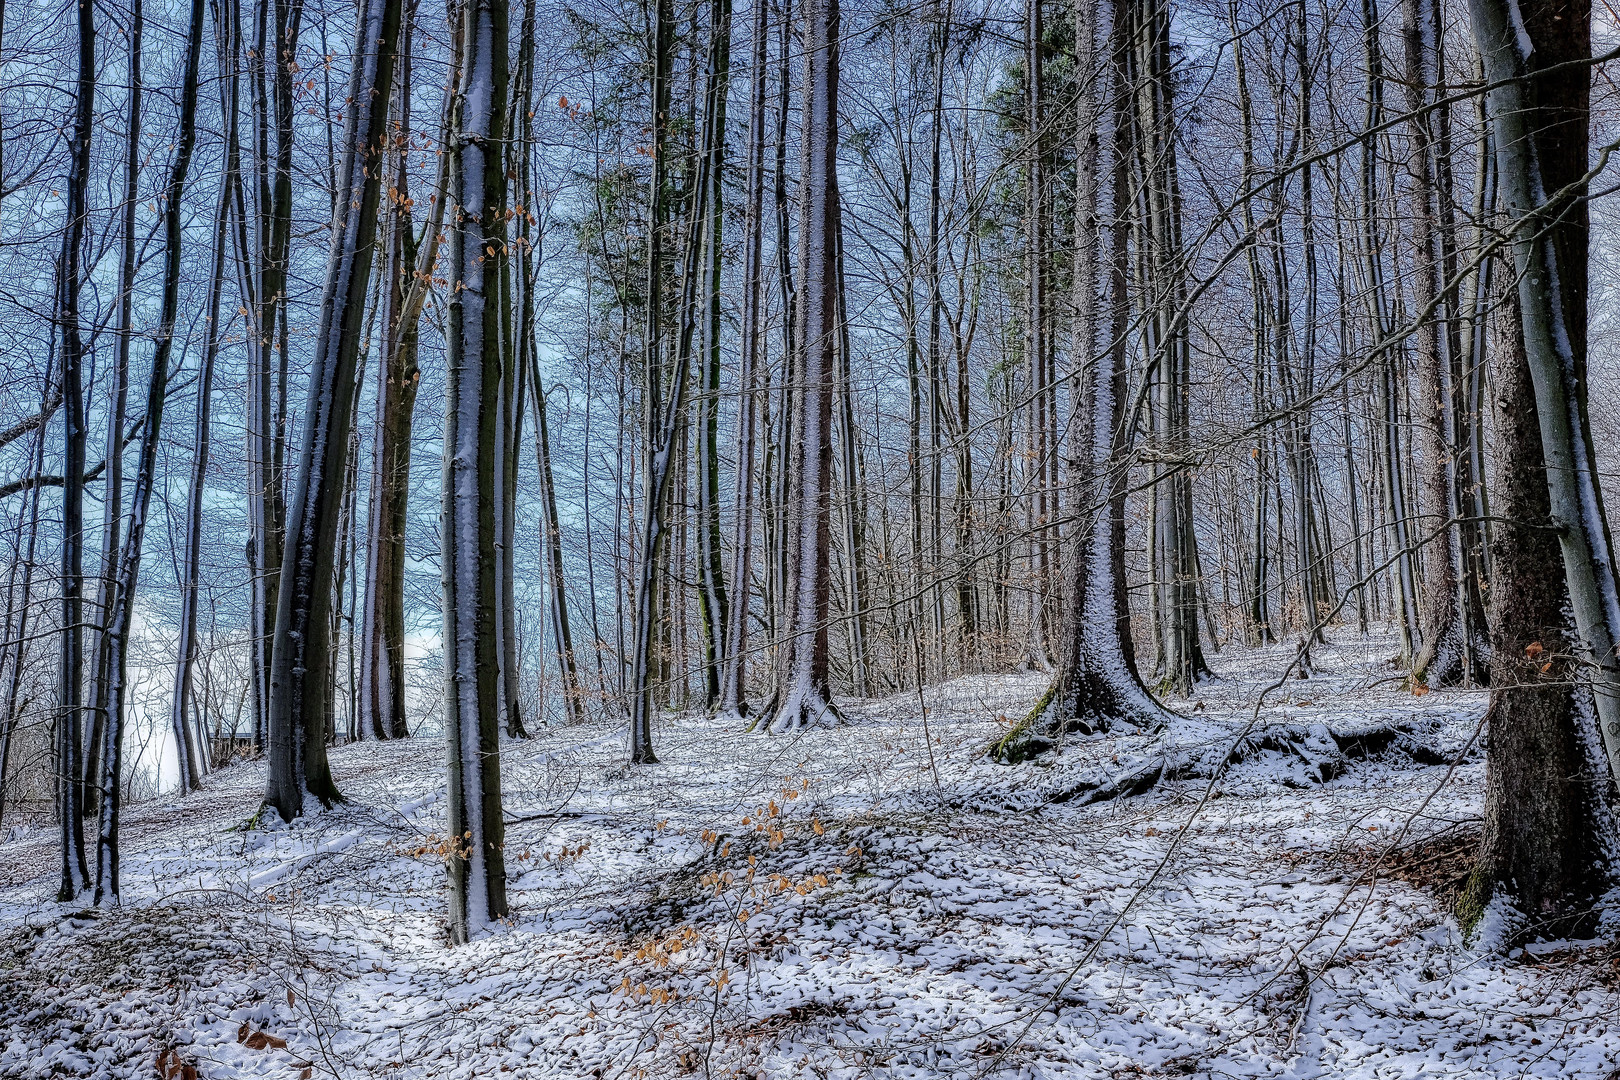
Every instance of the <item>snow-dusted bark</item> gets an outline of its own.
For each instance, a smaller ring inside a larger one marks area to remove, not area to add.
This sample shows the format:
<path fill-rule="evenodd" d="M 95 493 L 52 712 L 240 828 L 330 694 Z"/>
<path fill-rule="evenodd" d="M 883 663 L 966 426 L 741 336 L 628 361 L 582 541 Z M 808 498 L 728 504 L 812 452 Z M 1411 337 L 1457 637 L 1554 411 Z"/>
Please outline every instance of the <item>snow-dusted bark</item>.
<path fill-rule="evenodd" d="M 718 427 L 721 364 L 722 284 L 723 171 L 726 148 L 726 119 L 729 82 L 732 9 L 731 0 L 711 0 L 707 67 L 705 78 L 703 153 L 706 159 L 702 261 L 702 384 L 704 392 L 697 411 L 698 463 L 696 520 L 700 609 L 705 629 L 704 686 L 706 709 L 715 710 L 721 706 L 724 660 L 730 652 L 730 602 L 725 579 L 720 516 L 720 461 Z"/>
<path fill-rule="evenodd" d="M 144 18 L 141 0 L 133 0 L 126 32 L 128 87 L 123 199 L 119 227 L 120 257 L 117 308 L 117 332 L 113 357 L 110 401 L 105 444 L 106 482 L 104 486 L 101 553 L 94 613 L 93 647 L 90 659 L 88 728 L 84 751 L 85 814 L 96 815 L 99 795 L 100 753 L 110 703 L 108 662 L 109 640 L 107 631 L 118 569 L 124 509 L 123 438 L 127 415 L 130 359 L 134 338 L 134 289 L 137 270 L 137 211 L 143 155 L 141 151 L 143 90 L 142 65 Z M 182 749 L 182 767 L 187 762 Z"/>
<path fill-rule="evenodd" d="M 1124 579 L 1124 507 L 1129 458 L 1125 425 L 1130 377 L 1127 352 L 1131 311 L 1127 279 L 1128 261 L 1126 211 L 1130 197 L 1130 104 L 1125 93 L 1125 51 L 1132 46 L 1127 21 L 1117 15 L 1111 38 L 1110 68 L 1115 102 L 1111 148 L 1110 210 L 1105 219 L 1113 222 L 1107 285 L 1110 309 L 1108 336 L 1099 342 L 1095 302 L 1076 305 L 1081 315 L 1093 314 L 1076 328 L 1075 350 L 1087 357 L 1084 383 L 1077 409 L 1075 488 L 1080 517 L 1073 534 L 1074 549 L 1065 561 L 1069 571 L 1057 673 L 1052 685 L 1028 717 L 992 748 L 992 757 L 1012 763 L 1057 746 L 1068 733 L 1088 734 L 1121 722 L 1152 727 L 1168 716 L 1143 686 L 1135 665 Z M 1097 111 L 1093 102 L 1079 108 L 1081 160 L 1097 160 L 1084 149 L 1096 139 Z M 1097 184 L 1093 180 L 1078 187 L 1083 206 L 1096 200 Z M 1096 278 L 1076 281 L 1075 290 L 1096 290 Z"/>
<path fill-rule="evenodd" d="M 344 498 L 356 371 L 377 229 L 377 208 L 384 169 L 389 97 L 401 24 L 402 0 L 364 0 L 358 11 L 339 182 L 322 304 L 304 413 L 302 445 L 293 497 L 290 504 L 271 659 L 266 803 L 288 821 L 304 813 L 307 798 L 328 805 L 341 798 L 331 778 L 325 750 L 331 703 L 326 691 L 332 658 L 330 617 L 337 530 Z"/>
<path fill-rule="evenodd" d="M 463 943 L 506 914 L 500 769 L 499 644 L 495 614 L 497 581 L 495 512 L 502 334 L 496 251 L 506 243 L 504 125 L 507 91 L 507 14 L 501 0 L 469 0 L 462 11 L 462 65 L 450 135 L 451 170 L 450 196 L 456 207 L 449 224 L 447 374 L 441 525 L 446 734 L 448 745 L 448 862 L 452 940 Z"/>
<path fill-rule="evenodd" d="M 61 832 L 61 900 L 71 901 L 88 886 L 88 875 L 81 818 L 83 795 L 81 743 L 83 653 L 81 624 L 83 587 L 83 480 L 86 451 L 86 422 L 83 383 L 85 352 L 79 313 L 83 247 L 85 242 L 91 141 L 94 129 L 95 29 L 92 0 L 77 0 L 77 76 L 73 130 L 69 146 L 69 171 L 65 185 L 63 245 L 57 272 L 56 321 L 60 340 L 63 386 L 63 478 L 61 568 L 61 622 L 55 750 L 57 810 Z"/>
<path fill-rule="evenodd" d="M 128 640 L 138 581 L 143 541 L 154 489 L 158 481 L 158 448 L 179 307 L 184 190 L 196 141 L 196 111 L 205 8 L 204 0 L 192 0 L 174 162 L 164 194 L 165 257 L 161 308 L 137 468 L 132 492 L 128 533 L 121 551 L 105 633 L 107 639 L 108 707 L 101 750 L 100 806 L 95 888 L 96 903 L 112 902 L 118 898 L 118 831 L 122 785 L 121 752 L 123 738 Z M 182 721 L 176 732 L 183 786 L 191 786 L 196 772 L 197 750 L 190 726 Z"/>
<path fill-rule="evenodd" d="M 1506 286 L 1494 296 L 1500 330 L 1493 348 L 1495 503 L 1500 516 L 1495 526 L 1496 557 L 1492 585 L 1495 672 L 1487 715 L 1484 823 L 1479 862 L 1457 906 L 1465 926 L 1479 918 L 1492 900 L 1510 907 L 1527 921 L 1508 930 L 1543 937 L 1585 934 L 1604 881 L 1607 770 L 1589 737 L 1593 695 L 1581 680 L 1558 537 L 1551 520 L 1538 410 L 1515 303 Z"/>
<path fill-rule="evenodd" d="M 1429 535 L 1420 608 L 1422 644 L 1413 661 L 1412 679 L 1435 687 L 1453 685 L 1472 678 L 1477 661 L 1472 652 L 1463 614 L 1461 533 L 1451 518 L 1457 503 L 1451 434 L 1453 425 L 1450 379 L 1453 293 L 1442 293 L 1440 275 L 1442 265 L 1436 128 L 1440 122 L 1431 105 L 1445 77 L 1440 65 L 1439 14 L 1435 0 L 1402 0 L 1407 105 L 1411 112 L 1413 204 L 1411 215 L 1414 268 L 1414 304 L 1419 308 L 1435 307 L 1434 313 L 1422 323 L 1417 332 L 1418 376 L 1414 406 L 1422 455 L 1420 482 L 1428 515 L 1423 531 Z"/>
<path fill-rule="evenodd" d="M 1611 772 L 1620 777 L 1620 601 L 1608 524 L 1602 502 L 1585 396 L 1586 376 L 1584 301 L 1587 232 L 1581 227 L 1552 231 L 1546 227 L 1552 212 L 1583 214 L 1587 90 L 1566 86 L 1562 97 L 1550 97 L 1540 108 L 1526 76 L 1532 62 L 1526 44 L 1534 45 L 1515 0 L 1470 0 L 1473 34 L 1491 90 L 1487 101 L 1495 137 L 1501 202 L 1512 224 L 1524 345 L 1535 394 L 1553 521 L 1557 527 L 1585 679 L 1592 684 L 1601 737 Z M 1554 50 L 1576 62 L 1589 51 L 1589 20 L 1571 9 L 1554 22 L 1537 24 Z M 1548 192 L 1540 157 L 1549 151 L 1572 156 L 1575 165 L 1555 173 L 1569 190 Z M 1579 134 L 1557 130 L 1537 140 L 1538 129 L 1551 123 L 1576 128 Z M 1549 195 L 1558 196 L 1557 207 L 1549 208 Z"/>
<path fill-rule="evenodd" d="M 803 71 L 797 329 L 799 399 L 793 420 L 796 475 L 783 518 L 789 552 L 788 620 L 777 711 L 766 727 L 774 733 L 838 720 L 829 686 L 830 542 L 834 399 L 836 395 L 839 338 L 837 258 L 841 226 L 836 156 L 838 140 L 839 22 L 838 0 L 808 0 L 803 9 L 804 60 Z"/>

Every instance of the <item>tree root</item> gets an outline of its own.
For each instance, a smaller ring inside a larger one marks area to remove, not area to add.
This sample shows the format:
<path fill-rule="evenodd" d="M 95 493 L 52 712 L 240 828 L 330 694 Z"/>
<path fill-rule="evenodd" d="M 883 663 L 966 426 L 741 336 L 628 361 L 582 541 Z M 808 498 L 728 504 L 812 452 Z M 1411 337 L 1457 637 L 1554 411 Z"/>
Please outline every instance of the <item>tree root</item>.
<path fill-rule="evenodd" d="M 1305 726 L 1278 725 L 1258 730 L 1224 746 L 1218 734 L 1210 741 L 1169 748 L 1124 762 L 1116 769 L 1101 775 L 1093 774 L 1048 795 L 1046 802 L 1086 805 L 1143 795 L 1164 782 L 1211 779 L 1268 751 L 1292 758 L 1293 769 L 1278 769 L 1277 780 L 1284 785 L 1297 788 L 1326 783 L 1344 774 L 1351 763 L 1398 754 L 1414 764 L 1429 766 L 1447 764 L 1450 758 L 1418 738 L 1411 724 L 1396 724 L 1335 732 L 1322 723 Z"/>

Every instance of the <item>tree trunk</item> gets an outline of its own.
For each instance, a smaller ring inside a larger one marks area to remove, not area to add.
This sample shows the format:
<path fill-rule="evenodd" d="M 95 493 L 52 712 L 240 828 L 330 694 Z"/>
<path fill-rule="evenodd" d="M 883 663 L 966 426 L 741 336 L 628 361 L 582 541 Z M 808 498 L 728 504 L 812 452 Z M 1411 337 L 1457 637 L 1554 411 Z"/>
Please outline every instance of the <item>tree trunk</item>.
<path fill-rule="evenodd" d="M 784 529 L 792 560 L 787 635 L 779 704 L 768 730 L 776 733 L 838 720 L 829 685 L 830 541 L 833 452 L 833 408 L 837 390 L 839 280 L 837 260 L 841 230 L 836 154 L 839 68 L 839 0 L 808 0 L 803 14 L 804 56 L 800 218 L 798 267 L 801 295 L 796 314 L 800 397 L 794 420 L 795 482 L 786 507 Z"/>
<path fill-rule="evenodd" d="M 171 730 L 178 745 L 191 728 L 187 719 L 193 703 L 193 683 L 198 651 L 197 629 L 202 533 L 203 500 L 210 449 L 211 400 L 214 370 L 224 330 L 220 315 L 234 178 L 240 163 L 237 149 L 236 40 L 225 36 L 224 27 L 216 21 L 216 31 L 221 37 L 218 53 L 222 69 L 229 65 L 232 75 L 222 86 L 221 96 L 226 116 L 226 161 L 221 179 L 208 291 L 208 312 L 205 330 L 204 355 L 198 382 L 192 464 L 184 530 L 184 553 L 181 565 L 181 609 L 174 689 L 171 710 Z"/>
<path fill-rule="evenodd" d="M 728 636 L 731 623 L 723 563 L 719 498 L 720 465 L 718 426 L 721 362 L 721 296 L 722 276 L 723 170 L 726 146 L 726 106 L 730 78 L 731 0 L 711 0 L 709 45 L 705 87 L 703 139 L 704 168 L 701 182 L 705 183 L 702 262 L 702 393 L 697 416 L 699 434 L 697 492 L 697 524 L 700 609 L 705 630 L 704 708 L 716 712 L 722 705 L 722 667 L 731 647 Z"/>
<path fill-rule="evenodd" d="M 445 728 L 449 749 L 448 825 L 451 938 L 461 944 L 507 913 L 500 769 L 499 650 L 496 621 L 495 486 L 500 397 L 501 311 L 489 298 L 497 296 L 499 265 L 494 256 L 505 244 L 505 156 L 501 151 L 507 92 L 507 13 L 499 0 L 468 0 L 462 14 L 462 68 L 451 127 L 451 196 L 457 206 L 450 230 L 448 369 L 441 530 L 445 659 Z"/>
<path fill-rule="evenodd" d="M 665 541 L 665 503 L 675 432 L 687 372 L 678 369 L 671 383 L 671 401 L 665 406 L 661 393 L 663 276 L 663 215 L 670 56 L 674 26 L 671 0 L 655 0 L 650 46 L 652 65 L 651 89 L 652 164 L 649 197 L 645 305 L 643 414 L 645 453 L 643 477 L 641 545 L 636 596 L 629 759 L 632 764 L 656 763 L 651 733 L 656 678 L 657 597 L 660 584 L 659 561 Z M 687 350 L 676 351 L 684 358 Z"/>
<path fill-rule="evenodd" d="M 64 902 L 74 900 L 89 884 L 81 818 L 84 788 L 81 759 L 82 686 L 83 498 L 86 446 L 86 418 L 83 386 L 85 353 L 79 310 L 91 145 L 94 123 L 95 62 L 95 30 L 92 0 L 79 0 L 77 24 L 78 66 L 74 126 L 70 144 L 70 166 L 65 188 L 65 222 L 61 258 L 57 271 L 56 321 L 61 337 L 64 417 L 60 651 L 55 750 L 57 809 L 61 830 L 62 875 L 58 898 Z"/>
<path fill-rule="evenodd" d="M 1496 526 L 1496 568 L 1492 589 L 1496 672 L 1487 713 L 1485 824 L 1479 862 L 1459 903 L 1459 913 L 1471 927 L 1494 899 L 1511 907 L 1509 935 L 1550 938 L 1589 934 L 1595 894 L 1603 890 L 1606 845 L 1599 833 L 1608 782 L 1603 765 L 1589 752 L 1592 693 L 1581 681 L 1557 529 L 1551 516 L 1539 414 L 1514 301 L 1499 295 L 1501 332 L 1496 355 L 1495 490 L 1500 519 Z"/>
<path fill-rule="evenodd" d="M 1125 497 L 1130 461 L 1126 424 L 1130 378 L 1128 355 L 1131 320 L 1128 247 L 1133 125 L 1126 67 L 1135 29 L 1128 10 L 1114 7 L 1107 73 L 1112 101 L 1110 210 L 1101 220 L 1112 222 L 1107 284 L 1111 319 L 1106 338 L 1099 342 L 1097 319 L 1083 319 L 1076 330 L 1076 350 L 1083 350 L 1085 381 L 1077 417 L 1076 506 L 1080 515 L 1073 534 L 1059 662 L 1054 682 L 1026 719 L 993 746 L 992 757 L 1011 764 L 1060 745 L 1067 734 L 1096 732 L 1119 722 L 1148 726 L 1162 722 L 1167 716 L 1143 686 L 1136 668 L 1124 574 Z M 1081 101 L 1078 138 L 1084 162 L 1086 145 L 1096 139 L 1098 110 L 1094 100 Z M 1095 290 L 1095 281 L 1076 280 L 1075 290 Z M 1096 9 L 1087 5 L 1082 16 L 1100 22 Z M 1078 304 L 1082 317 L 1096 305 Z"/>
<path fill-rule="evenodd" d="M 1524 344 L 1538 409 L 1552 517 L 1557 526 L 1585 678 L 1591 680 L 1602 741 L 1612 775 L 1620 776 L 1620 605 L 1608 526 L 1598 484 L 1592 433 L 1586 406 L 1586 352 L 1587 212 L 1584 200 L 1590 89 L 1584 67 L 1574 64 L 1579 80 L 1564 72 L 1533 88 L 1525 79 L 1530 69 L 1519 35 L 1530 32 L 1508 0 L 1470 0 L 1474 36 L 1492 89 L 1488 99 L 1496 145 L 1500 195 L 1512 225 Z M 1538 68 L 1585 57 L 1590 52 L 1590 9 L 1580 0 L 1562 9 L 1539 13 L 1530 36 Z M 1544 228 L 1555 210 L 1563 220 L 1554 234 Z"/>
<path fill-rule="evenodd" d="M 743 302 L 738 380 L 737 465 L 734 494 L 735 522 L 727 650 L 723 660 L 719 714 L 740 723 L 749 713 L 746 686 L 747 645 L 754 528 L 754 462 L 759 371 L 764 353 L 764 329 L 762 324 L 763 272 L 765 106 L 768 65 L 766 3 L 756 0 L 752 17 L 750 102 L 745 207 L 743 271 Z"/>
<path fill-rule="evenodd" d="M 115 902 L 118 897 L 118 834 L 122 783 L 121 760 L 125 707 L 127 653 L 145 529 L 157 476 L 157 455 L 179 304 L 184 189 L 196 141 L 196 111 L 205 8 L 204 0 L 192 0 L 174 162 L 164 195 L 165 258 L 161 312 L 150 380 L 127 538 L 122 549 L 106 631 L 110 705 L 103 735 L 99 826 L 95 894 L 97 904 Z M 198 787 L 197 751 L 183 717 L 175 732 L 182 790 Z"/>
<path fill-rule="evenodd" d="M 368 292 L 386 143 L 389 95 L 401 24 L 401 0 L 365 0 L 357 15 L 356 44 L 346 120 L 338 213 L 334 216 L 320 326 L 316 338 L 296 485 L 289 511 L 271 660 L 267 802 L 287 822 L 302 814 L 310 797 L 327 806 L 342 799 L 330 775 L 326 752 L 329 705 L 325 690 L 332 657 L 329 643 L 336 532 L 345 485 L 356 368 Z"/>
<path fill-rule="evenodd" d="M 143 84 L 141 67 L 144 18 L 141 0 L 132 0 L 127 37 L 129 79 L 124 191 L 120 217 L 120 256 L 117 335 L 113 365 L 110 410 L 107 424 L 101 557 L 94 611 L 97 625 L 91 637 L 94 643 L 90 673 L 89 728 L 84 750 L 84 813 L 91 818 L 98 813 L 102 744 L 110 706 L 109 643 L 108 628 L 118 567 L 124 500 L 123 442 L 129 387 L 130 356 L 134 337 L 134 290 L 137 267 L 136 211 L 139 204 L 140 150 Z M 181 767 L 182 787 L 186 786 L 186 770 Z"/>

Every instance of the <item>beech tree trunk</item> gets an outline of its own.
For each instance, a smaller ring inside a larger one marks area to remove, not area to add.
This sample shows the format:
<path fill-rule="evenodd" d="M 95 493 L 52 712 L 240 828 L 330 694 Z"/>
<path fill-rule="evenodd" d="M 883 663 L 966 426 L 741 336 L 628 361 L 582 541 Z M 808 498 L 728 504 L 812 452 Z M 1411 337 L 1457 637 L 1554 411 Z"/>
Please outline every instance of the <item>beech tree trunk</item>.
<path fill-rule="evenodd" d="M 1495 137 L 1501 200 L 1512 226 L 1524 344 L 1538 411 L 1552 519 L 1557 526 L 1585 680 L 1592 686 L 1602 741 L 1612 775 L 1620 776 L 1620 606 L 1608 524 L 1602 503 L 1586 399 L 1586 351 L 1587 213 L 1584 201 L 1590 84 L 1555 75 L 1546 86 L 1532 86 L 1521 34 L 1532 44 L 1537 68 L 1586 57 L 1590 51 L 1590 10 L 1582 0 L 1538 14 L 1533 35 L 1511 0 L 1470 0 L 1474 36 L 1492 89 L 1487 100 Z M 1562 224 L 1555 234 L 1546 230 L 1550 219 Z"/>
<path fill-rule="evenodd" d="M 449 751 L 448 828 L 451 938 L 464 943 L 507 912 L 500 768 L 500 646 L 496 616 L 496 456 L 499 444 L 502 332 L 496 252 L 506 245 L 504 119 L 506 114 L 508 37 L 506 5 L 499 0 L 467 0 L 462 15 L 462 67 L 451 128 L 451 195 L 457 208 L 450 224 L 448 370 L 441 528 L 445 662 L 445 728 Z"/>
<path fill-rule="evenodd" d="M 342 799 L 330 775 L 326 751 L 330 704 L 326 689 L 332 657 L 330 621 L 336 538 L 344 495 L 356 371 L 374 250 L 392 80 L 402 15 L 402 0 L 365 0 L 357 15 L 355 53 L 346 113 L 340 186 L 306 406 L 298 474 L 289 511 L 271 660 L 266 803 L 287 822 L 303 813 L 310 798 L 326 806 Z"/>
<path fill-rule="evenodd" d="M 84 348 L 79 311 L 91 144 L 94 127 L 95 64 L 95 26 L 92 0 L 77 0 L 78 74 L 68 173 L 65 186 L 63 245 L 57 272 L 56 322 L 61 342 L 64 416 L 60 642 L 55 750 L 57 810 L 61 832 L 61 881 L 57 899 L 70 902 L 88 887 L 89 877 L 81 820 L 84 788 L 81 759 L 82 686 L 83 500 L 86 445 L 84 386 Z"/>

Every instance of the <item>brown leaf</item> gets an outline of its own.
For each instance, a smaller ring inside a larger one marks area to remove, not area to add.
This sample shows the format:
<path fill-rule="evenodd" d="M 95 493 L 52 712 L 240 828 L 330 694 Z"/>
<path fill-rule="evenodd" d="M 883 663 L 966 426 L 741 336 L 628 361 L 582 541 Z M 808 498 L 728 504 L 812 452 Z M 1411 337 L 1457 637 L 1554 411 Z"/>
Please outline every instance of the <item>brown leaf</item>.
<path fill-rule="evenodd" d="M 249 1023 L 245 1021 L 240 1025 L 237 1034 L 237 1041 L 242 1042 L 246 1040 L 249 1034 L 250 1028 Z"/>
<path fill-rule="evenodd" d="M 268 1044 L 269 1038 L 263 1031 L 255 1031 L 248 1036 L 245 1041 L 245 1045 L 251 1049 L 264 1049 Z"/>
<path fill-rule="evenodd" d="M 294 991 L 289 987 L 286 992 L 286 998 L 289 1007 L 294 1007 L 296 1003 Z"/>

